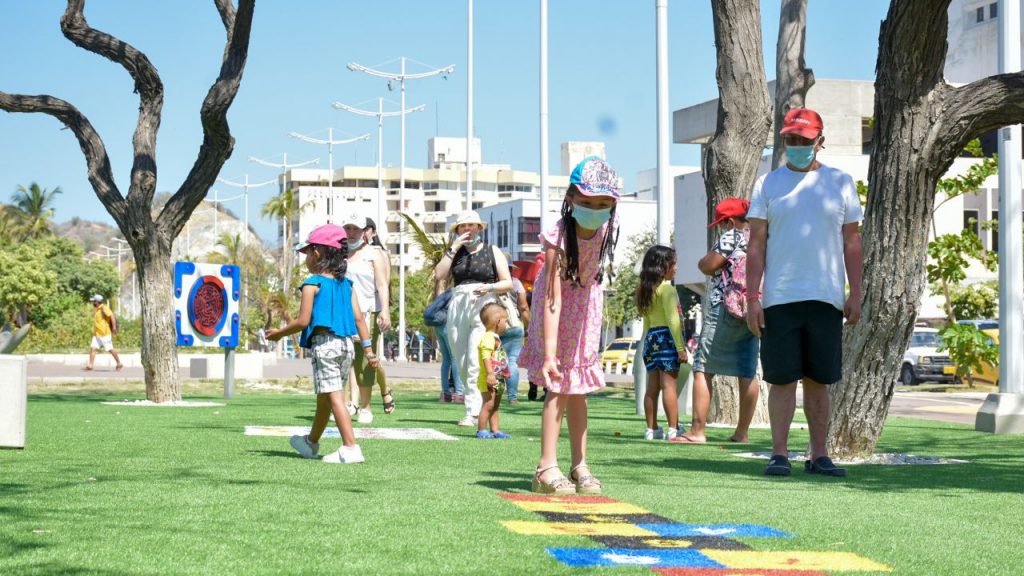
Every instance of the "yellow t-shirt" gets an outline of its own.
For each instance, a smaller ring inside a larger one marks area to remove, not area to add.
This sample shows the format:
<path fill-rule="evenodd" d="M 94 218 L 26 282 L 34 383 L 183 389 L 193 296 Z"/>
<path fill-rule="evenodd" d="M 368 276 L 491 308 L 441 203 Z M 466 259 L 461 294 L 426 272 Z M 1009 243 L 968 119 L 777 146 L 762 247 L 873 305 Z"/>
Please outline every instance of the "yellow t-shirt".
<path fill-rule="evenodd" d="M 94 336 L 101 337 L 112 335 L 111 325 L 113 314 L 109 306 L 104 303 L 99 306 L 95 307 L 94 318 Z"/>
<path fill-rule="evenodd" d="M 677 351 L 686 349 L 682 334 L 682 327 L 680 319 L 678 295 L 674 286 L 668 280 L 664 280 L 655 291 L 650 308 L 644 315 L 644 327 L 645 331 L 662 326 L 668 327 L 673 338 Z"/>
<path fill-rule="evenodd" d="M 482 336 L 478 346 L 479 370 L 477 385 L 480 392 L 486 392 L 488 388 L 487 383 L 487 366 L 490 365 L 496 377 L 498 394 L 503 393 L 507 379 L 510 375 L 507 354 L 502 348 L 500 338 L 496 333 L 488 331 Z"/>

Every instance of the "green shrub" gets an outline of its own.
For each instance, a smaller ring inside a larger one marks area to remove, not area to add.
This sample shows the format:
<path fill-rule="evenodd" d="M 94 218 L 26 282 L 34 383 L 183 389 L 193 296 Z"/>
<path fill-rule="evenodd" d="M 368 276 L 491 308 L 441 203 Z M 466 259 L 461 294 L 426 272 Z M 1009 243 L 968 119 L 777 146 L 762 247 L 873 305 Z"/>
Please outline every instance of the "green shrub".
<path fill-rule="evenodd" d="M 83 353 L 88 351 L 92 336 L 93 310 L 91 306 L 82 305 L 68 311 L 56 321 L 51 321 L 48 327 L 34 326 L 26 339 L 18 348 L 19 353 L 31 354 L 50 353 L 58 354 L 67 353 Z M 141 320 L 123 320 L 119 319 L 119 332 L 114 337 L 115 348 L 120 352 L 138 352 L 141 347 Z"/>

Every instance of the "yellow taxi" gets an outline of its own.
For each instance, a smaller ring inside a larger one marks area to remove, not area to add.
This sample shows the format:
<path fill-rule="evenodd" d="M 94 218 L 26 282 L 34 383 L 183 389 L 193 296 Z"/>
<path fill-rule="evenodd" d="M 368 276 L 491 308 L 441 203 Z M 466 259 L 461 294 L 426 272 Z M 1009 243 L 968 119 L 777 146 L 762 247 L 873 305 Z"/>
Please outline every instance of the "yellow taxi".
<path fill-rule="evenodd" d="M 601 355 L 600 360 L 603 363 L 612 363 L 623 364 L 632 362 L 638 344 L 638 340 L 634 338 L 617 338 L 610 342 Z"/>
<path fill-rule="evenodd" d="M 999 369 L 998 362 L 993 365 L 986 362 L 981 362 L 982 369 L 973 375 L 974 380 L 978 380 L 987 382 L 998 385 L 999 381 Z M 986 329 L 981 331 L 990 338 L 990 343 L 999 346 L 999 331 L 997 327 L 996 329 Z"/>

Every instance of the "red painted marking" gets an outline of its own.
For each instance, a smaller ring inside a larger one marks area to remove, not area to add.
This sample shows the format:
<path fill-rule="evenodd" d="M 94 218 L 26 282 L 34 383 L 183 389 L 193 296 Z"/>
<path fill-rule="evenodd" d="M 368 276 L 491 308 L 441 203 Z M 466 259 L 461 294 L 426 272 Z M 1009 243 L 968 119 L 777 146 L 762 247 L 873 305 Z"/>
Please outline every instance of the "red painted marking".
<path fill-rule="evenodd" d="M 829 576 L 824 572 L 820 572 L 816 570 L 764 570 L 757 568 L 654 568 L 653 571 L 664 576 L 730 576 L 744 574 L 754 576 Z"/>
<path fill-rule="evenodd" d="M 618 503 L 618 501 L 608 497 L 602 496 L 559 496 L 536 494 L 508 493 L 500 493 L 499 496 L 506 500 L 515 501 L 546 502 L 586 504 L 613 503 Z"/>

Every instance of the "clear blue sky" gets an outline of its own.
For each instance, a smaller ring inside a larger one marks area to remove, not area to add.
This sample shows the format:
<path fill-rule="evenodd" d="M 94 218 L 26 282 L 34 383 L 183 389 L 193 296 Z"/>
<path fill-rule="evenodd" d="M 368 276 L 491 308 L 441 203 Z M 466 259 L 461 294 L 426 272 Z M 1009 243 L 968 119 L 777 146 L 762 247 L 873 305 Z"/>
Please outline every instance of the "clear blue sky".
<path fill-rule="evenodd" d="M 435 78 L 407 82 L 407 105 L 427 104 L 427 111 L 407 117 L 407 166 L 425 167 L 427 139 L 432 136 L 466 136 L 466 0 L 257 1 L 247 68 L 228 118 L 237 146 L 220 175 L 231 180 L 248 173 L 254 183 L 274 178 L 275 170 L 246 161 L 251 155 L 279 163 L 286 152 L 290 163 L 319 157 L 326 168 L 327 148 L 288 138 L 290 130 L 325 139 L 331 126 L 337 139 L 372 132 L 372 140 L 335 148 L 335 167 L 347 164 L 373 165 L 376 146 L 376 121 L 330 108 L 333 100 L 371 109 L 380 95 L 398 102 L 398 92 L 388 93 L 385 81 L 345 69 L 349 61 L 397 72 L 400 55 L 434 67 L 456 64 L 456 72 L 446 80 Z M 551 170 L 559 170 L 559 143 L 568 140 L 605 140 L 610 161 L 631 188 L 637 171 L 656 166 L 655 13 L 653 0 L 554 0 L 549 3 L 549 122 Z M 199 106 L 218 71 L 225 35 L 212 1 L 154 2 L 91 1 L 85 15 L 92 26 L 115 35 L 145 52 L 161 74 L 165 87 L 165 103 L 158 145 L 158 191 L 175 191 L 195 159 L 201 140 Z M 113 63 L 75 47 L 60 34 L 59 20 L 65 5 L 57 1 L 5 0 L 0 6 L 5 32 L 0 37 L 0 89 L 9 93 L 48 94 L 69 100 L 88 116 L 106 143 L 122 193 L 127 193 L 137 102 L 128 73 Z M 474 87 L 476 135 L 482 140 L 484 163 L 507 163 L 519 169 L 539 171 L 539 1 L 477 0 L 474 5 Z M 6 202 L 19 184 L 35 181 L 45 188 L 61 187 L 65 193 L 57 200 L 57 222 L 76 216 L 113 223 L 87 182 L 84 159 L 73 135 L 49 116 L 0 113 L 0 199 Z M 815 1 L 809 3 L 806 59 L 818 78 L 873 79 L 880 23 L 889 4 L 881 0 L 853 2 Z M 709 1 L 671 0 L 669 10 L 670 106 L 672 110 L 717 97 L 712 21 Z M 779 1 L 762 1 L 763 38 L 768 79 L 773 78 Z M 252 192 L 250 210 L 256 230 L 269 239 L 275 225 L 255 215 L 276 187 L 270 186 Z M 384 120 L 385 164 L 399 165 L 399 123 Z M 697 165 L 698 146 L 672 145 L 673 164 Z M 226 205 L 240 215 L 237 201 Z M 225 197 L 233 190 L 218 186 Z"/>

